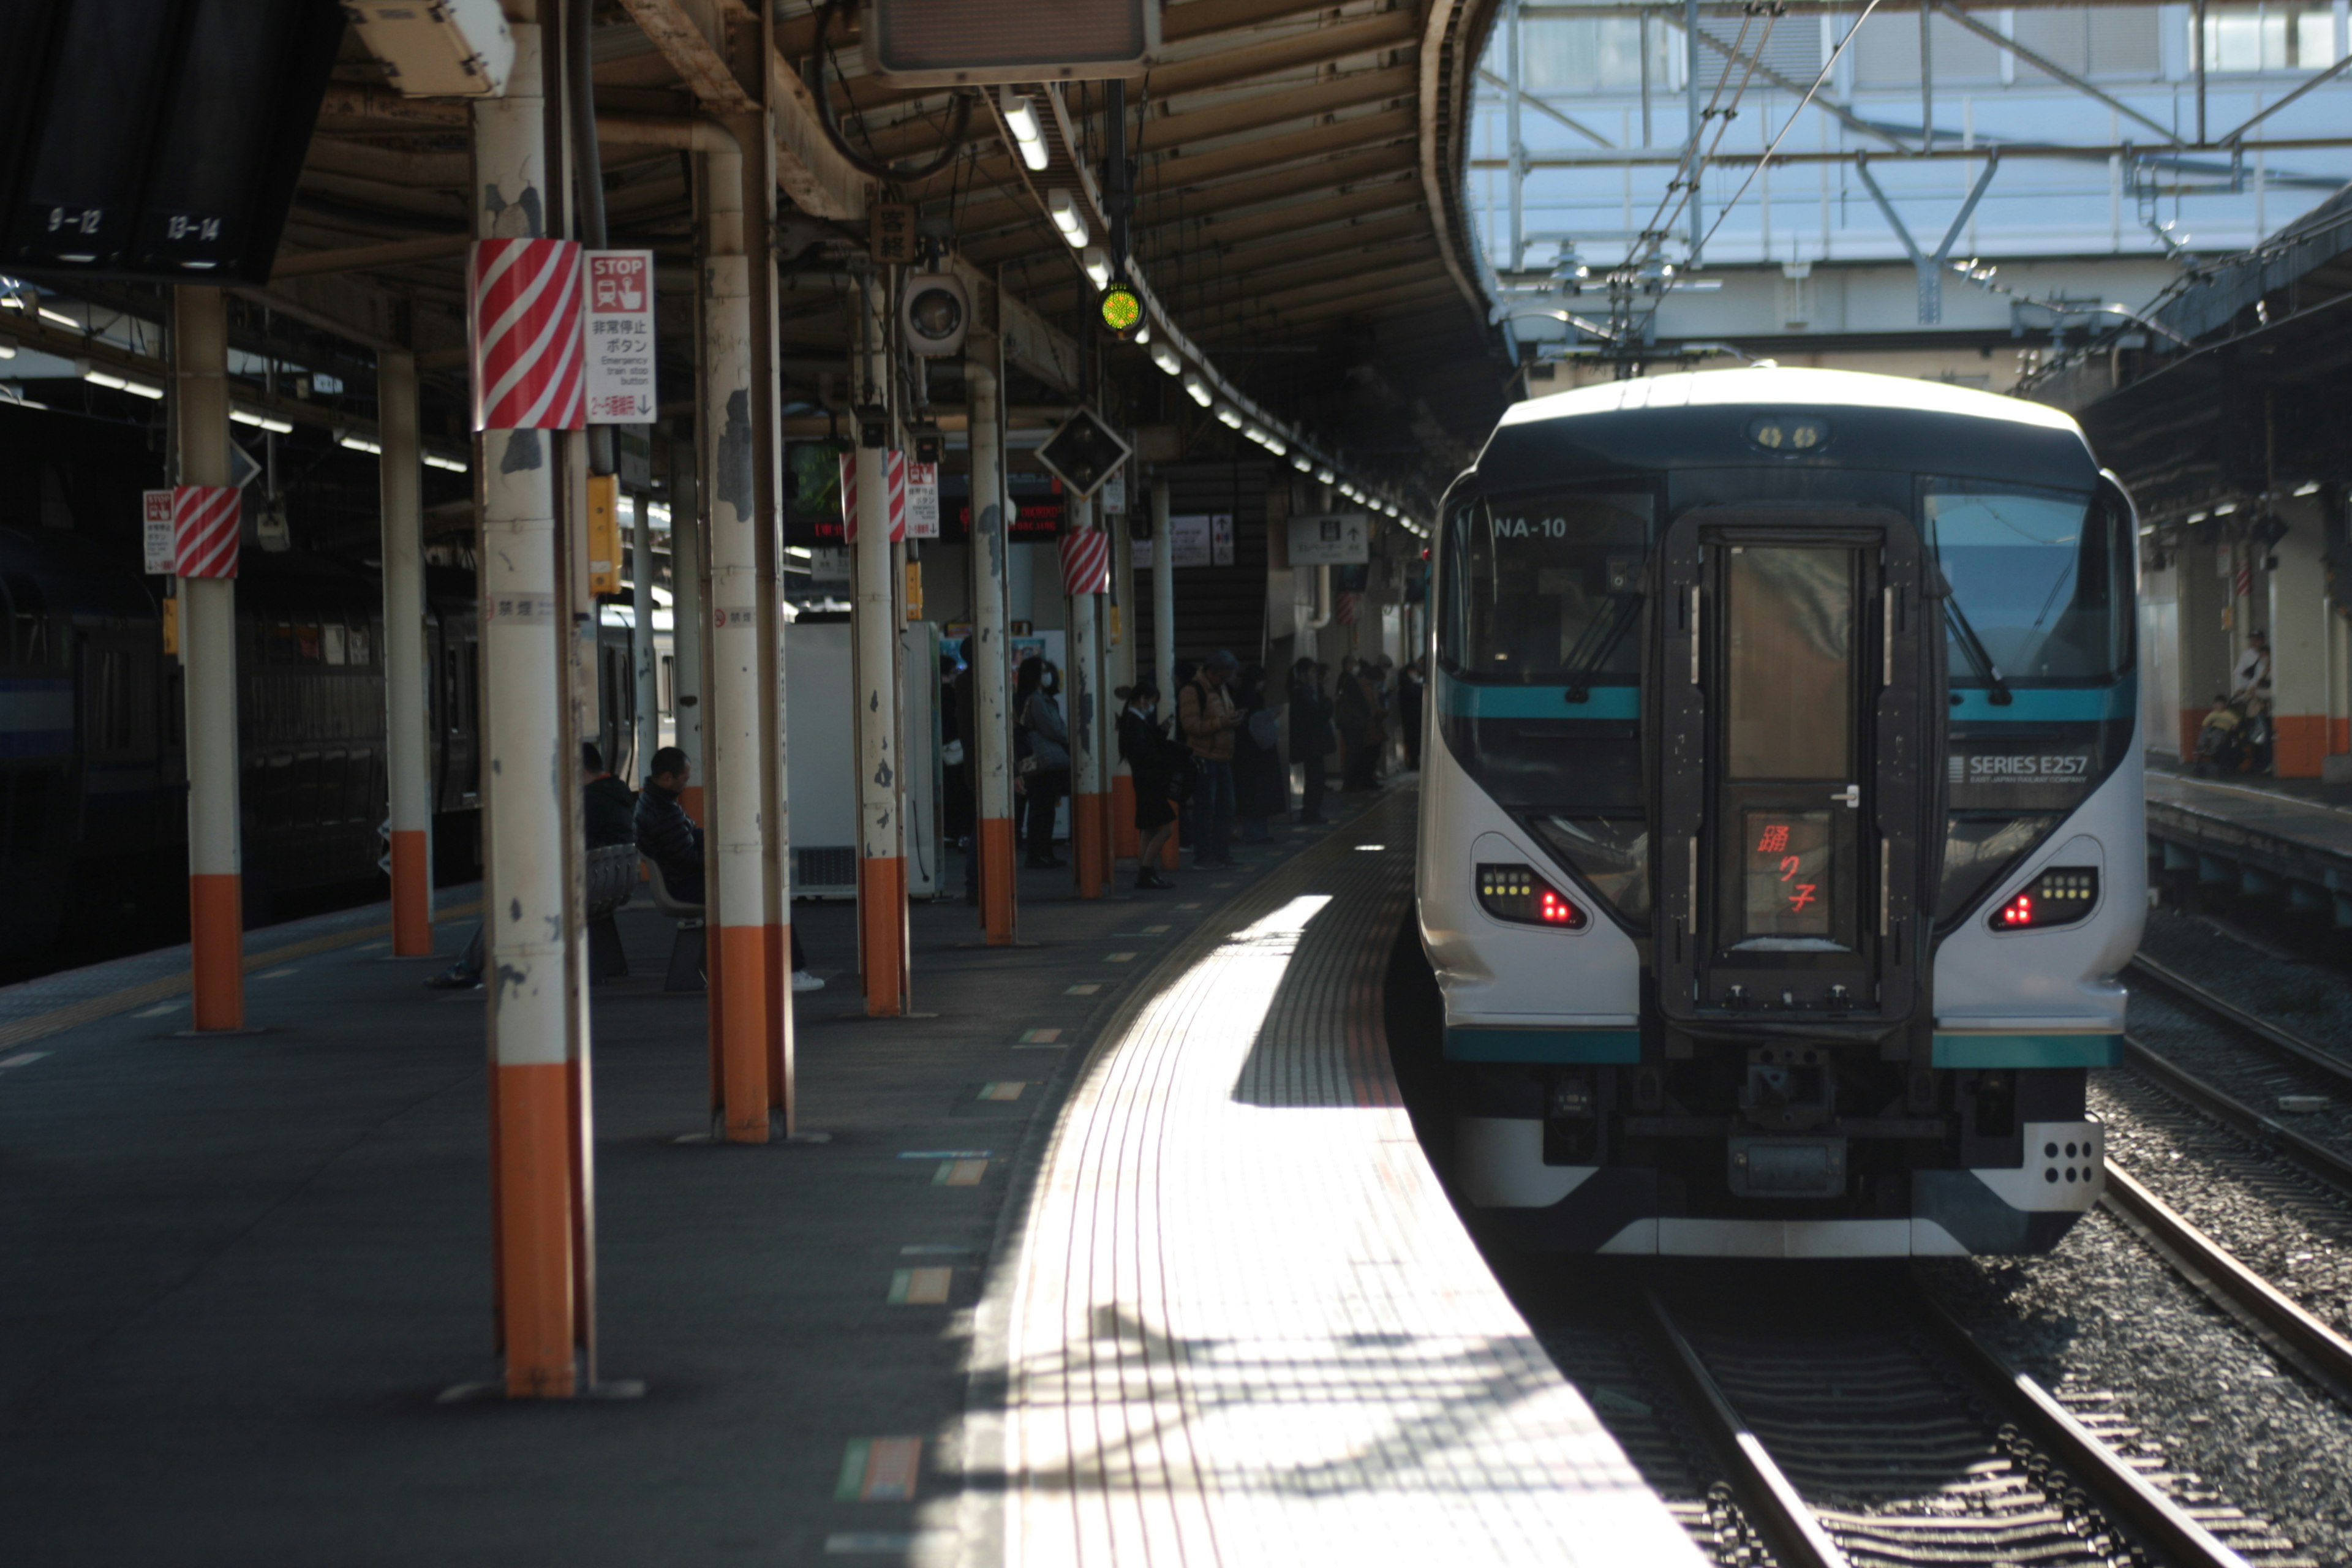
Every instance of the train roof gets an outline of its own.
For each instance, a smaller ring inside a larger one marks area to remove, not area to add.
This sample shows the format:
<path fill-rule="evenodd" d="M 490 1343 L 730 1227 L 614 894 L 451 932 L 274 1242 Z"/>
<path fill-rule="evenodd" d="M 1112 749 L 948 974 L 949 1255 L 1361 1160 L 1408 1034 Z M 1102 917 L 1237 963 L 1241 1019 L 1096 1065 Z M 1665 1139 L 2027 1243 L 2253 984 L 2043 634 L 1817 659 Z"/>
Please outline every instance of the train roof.
<path fill-rule="evenodd" d="M 1506 413 L 1478 459 L 1477 473 L 1488 485 L 1513 488 L 1607 475 L 1715 467 L 1822 467 L 1934 473 L 2071 489 L 2087 488 L 2098 479 L 2098 465 L 2078 425 L 2064 413 L 2042 405 L 1940 383 L 1844 371 L 1759 367 L 1674 374 L 1597 384 L 1525 401 Z M 1753 436 L 1754 421 L 1772 414 L 1813 415 L 1826 426 L 1826 439 L 1806 450 L 1765 448 Z"/>
<path fill-rule="evenodd" d="M 1512 406 L 1499 423 L 1504 427 L 1592 414 L 1721 407 L 1766 409 L 1863 407 L 1997 420 L 2081 435 L 2073 418 L 2048 405 L 1938 382 L 1839 370 L 1757 366 L 1745 368 L 1688 373 L 1600 384 L 1531 399 Z"/>

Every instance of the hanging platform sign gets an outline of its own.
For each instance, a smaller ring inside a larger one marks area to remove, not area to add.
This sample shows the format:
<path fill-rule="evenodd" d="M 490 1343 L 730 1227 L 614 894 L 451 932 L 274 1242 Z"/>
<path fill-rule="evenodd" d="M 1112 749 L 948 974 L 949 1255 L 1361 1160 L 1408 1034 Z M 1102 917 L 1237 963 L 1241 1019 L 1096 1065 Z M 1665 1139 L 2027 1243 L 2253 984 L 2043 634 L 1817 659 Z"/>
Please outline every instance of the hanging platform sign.
<path fill-rule="evenodd" d="M 586 425 L 583 350 L 580 246 L 567 240 L 495 238 L 474 242 L 469 261 L 476 430 L 582 430 Z"/>
<path fill-rule="evenodd" d="M 1289 563 L 1294 567 L 1367 564 L 1370 559 L 1368 518 L 1363 513 L 1304 516 L 1291 519 L 1288 524 Z"/>
<path fill-rule="evenodd" d="M 653 254 L 650 250 L 586 251 L 588 291 L 586 321 L 587 420 L 591 424 L 643 425 L 656 419 L 656 387 Z"/>

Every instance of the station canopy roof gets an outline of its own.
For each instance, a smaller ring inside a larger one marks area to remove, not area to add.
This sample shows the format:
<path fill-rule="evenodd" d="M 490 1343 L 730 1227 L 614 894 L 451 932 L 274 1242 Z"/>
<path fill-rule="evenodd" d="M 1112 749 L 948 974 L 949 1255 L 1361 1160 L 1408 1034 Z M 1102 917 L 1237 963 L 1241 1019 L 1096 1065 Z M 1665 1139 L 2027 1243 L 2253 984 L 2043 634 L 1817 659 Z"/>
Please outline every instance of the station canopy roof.
<path fill-rule="evenodd" d="M 1151 70 L 1128 87 L 1128 146 L 1138 165 L 1132 253 L 1148 294 L 1192 365 L 1357 472 L 1425 500 L 1469 458 L 1506 404 L 1506 383 L 1460 203 L 1468 83 L 1498 0 L 1181 0 L 1163 8 L 1163 48 Z M 1091 330 L 1096 290 L 1046 211 L 1051 191 L 1099 181 L 1108 93 L 1102 83 L 1014 85 L 1041 112 L 1051 163 L 1034 172 L 1017 155 L 995 89 L 972 93 L 960 142 L 955 92 L 889 84 L 865 70 L 854 5 L 824 18 L 803 0 L 774 5 L 769 94 L 778 121 L 780 329 L 788 398 L 845 367 L 844 259 L 866 236 L 865 205 L 877 196 L 918 203 L 924 231 L 950 237 L 954 253 L 1074 340 Z M 287 302 L 442 349 L 444 369 L 462 337 L 462 251 L 468 230 L 469 109 L 463 101 L 402 99 L 353 36 L 348 37 L 309 155 L 270 290 Z M 694 226 L 688 159 L 695 120 L 744 110 L 744 44 L 763 24 L 737 0 L 599 0 L 593 39 L 596 105 L 612 244 L 656 247 L 666 271 L 691 264 Z M 1157 416 L 1180 426 L 1187 447 L 1223 434 L 1171 380 Z M 826 93 L 848 160 L 822 133 L 814 90 Z M 703 28 L 713 22 L 736 39 L 731 61 Z M 682 354 L 692 335 L 684 318 L 667 338 Z M 1148 374 L 1143 348 L 1114 347 Z"/>

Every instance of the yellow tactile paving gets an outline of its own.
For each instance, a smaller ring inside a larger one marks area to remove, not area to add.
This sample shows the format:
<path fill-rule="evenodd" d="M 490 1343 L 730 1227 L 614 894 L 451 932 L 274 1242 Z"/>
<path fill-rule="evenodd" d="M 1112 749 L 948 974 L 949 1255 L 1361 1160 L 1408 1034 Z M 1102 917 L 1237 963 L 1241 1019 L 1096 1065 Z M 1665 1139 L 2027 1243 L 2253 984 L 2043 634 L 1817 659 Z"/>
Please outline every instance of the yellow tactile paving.
<path fill-rule="evenodd" d="M 1118 1018 L 1093 1052 L 1052 1137 L 1024 1224 L 1017 1262 L 989 1286 L 1003 1331 L 981 1351 L 1007 1389 L 1003 1458 L 1003 1484 L 1005 1563 L 1022 1564 L 1374 1563 L 1696 1565 L 1696 1552 L 1535 1342 L 1460 1227 L 1397 1104 L 1379 1022 L 1381 968 L 1410 884 L 1410 857 L 1331 845 L 1288 866 L 1184 944 L 1160 985 Z M 1373 819 L 1390 843 L 1406 844 L 1410 801 Z"/>

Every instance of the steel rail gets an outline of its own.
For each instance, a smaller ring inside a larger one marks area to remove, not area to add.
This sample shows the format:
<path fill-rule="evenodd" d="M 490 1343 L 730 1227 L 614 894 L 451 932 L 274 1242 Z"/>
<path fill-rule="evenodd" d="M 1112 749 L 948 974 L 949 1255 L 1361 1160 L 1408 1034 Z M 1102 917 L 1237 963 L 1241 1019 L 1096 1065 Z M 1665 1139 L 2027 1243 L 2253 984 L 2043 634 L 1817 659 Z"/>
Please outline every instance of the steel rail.
<path fill-rule="evenodd" d="M 2106 1192 L 2102 1201 L 2141 1229 L 2184 1278 L 2333 1394 L 2340 1401 L 2352 1402 L 2352 1344 L 2255 1272 L 2111 1160 L 2106 1163 Z"/>
<path fill-rule="evenodd" d="M 2177 1568 L 2252 1568 L 2242 1555 L 2217 1539 L 2181 1505 L 2154 1486 L 2091 1432 L 2046 1389 L 1981 1341 L 1922 1286 L 1916 1289 L 1920 1307 L 1964 1363 L 1997 1393 L 2033 1442 L 2060 1459 L 2078 1479 L 2095 1490 L 2103 1509 L 2128 1521 Z"/>
<path fill-rule="evenodd" d="M 2352 1158 L 2246 1104 L 2189 1071 L 2126 1034 L 2122 1040 L 2128 1063 L 2196 1107 L 2259 1141 L 2272 1143 L 2327 1180 L 2352 1193 Z"/>
<path fill-rule="evenodd" d="M 2150 957 L 2137 954 L 2126 965 L 2164 989 L 2252 1034 L 2352 1089 L 2352 1060 L 2305 1040 L 2235 1005 Z"/>
<path fill-rule="evenodd" d="M 1654 1333 L 1671 1352 L 1672 1363 L 1687 1397 L 1707 1422 L 1717 1447 L 1734 1476 L 1735 1487 L 1771 1540 L 1777 1559 L 1788 1568 L 1851 1568 L 1849 1560 L 1739 1414 L 1675 1324 L 1654 1289 L 1644 1290 L 1644 1300 Z"/>

